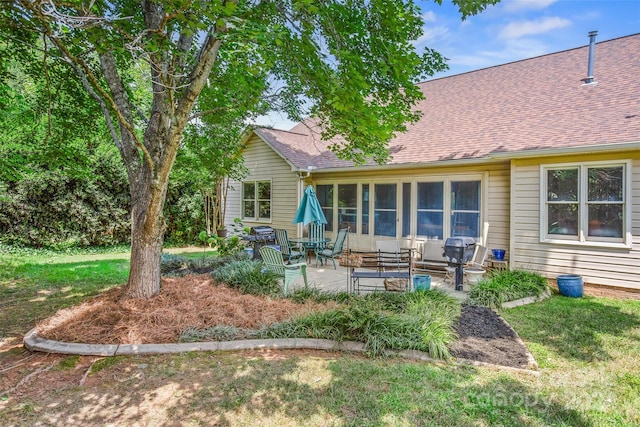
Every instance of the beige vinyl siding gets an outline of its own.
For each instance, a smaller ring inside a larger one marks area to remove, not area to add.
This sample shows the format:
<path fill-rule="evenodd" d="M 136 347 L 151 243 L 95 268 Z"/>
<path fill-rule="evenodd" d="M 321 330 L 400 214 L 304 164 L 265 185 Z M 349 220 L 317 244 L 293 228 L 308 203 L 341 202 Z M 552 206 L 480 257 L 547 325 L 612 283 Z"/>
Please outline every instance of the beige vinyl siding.
<path fill-rule="evenodd" d="M 619 154 L 587 155 L 530 160 L 512 161 L 512 218 L 511 253 L 512 268 L 523 268 L 537 271 L 549 278 L 554 278 L 560 274 L 578 274 L 582 276 L 585 283 L 626 288 L 640 289 L 640 161 L 638 153 Z M 631 222 L 632 248 L 594 246 L 540 242 L 540 229 L 541 225 L 540 210 L 540 166 L 558 163 L 602 161 L 623 161 L 631 158 L 631 201 Z"/>
<path fill-rule="evenodd" d="M 298 194 L 299 190 L 297 174 L 292 170 L 290 165 L 269 146 L 254 134 L 247 143 L 244 153 L 245 165 L 250 173 L 242 181 L 271 180 L 271 221 L 243 221 L 246 227 L 257 225 L 266 225 L 276 228 L 282 228 L 287 229 L 290 236 L 296 236 L 296 227 L 292 222 L 298 206 Z M 229 189 L 228 200 L 227 222 L 232 222 L 234 218 L 241 217 L 242 182 L 236 181 L 232 183 L 233 190 Z"/>
<path fill-rule="evenodd" d="M 507 260 L 510 255 L 508 252 L 509 247 L 510 225 L 510 191 L 509 168 L 507 165 L 500 165 L 503 167 L 497 168 L 493 168 L 488 171 L 487 197 L 483 200 L 485 203 L 486 221 L 489 222 L 489 229 L 487 243 L 487 247 L 490 249 L 496 248 L 507 249 Z"/>

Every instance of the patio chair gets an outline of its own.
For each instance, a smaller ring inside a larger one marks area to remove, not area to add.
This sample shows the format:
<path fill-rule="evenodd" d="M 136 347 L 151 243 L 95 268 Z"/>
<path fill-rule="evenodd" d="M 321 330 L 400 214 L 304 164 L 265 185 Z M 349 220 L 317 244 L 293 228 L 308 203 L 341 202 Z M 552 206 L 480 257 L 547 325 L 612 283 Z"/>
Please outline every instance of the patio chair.
<path fill-rule="evenodd" d="M 290 283 L 295 279 L 301 276 L 304 278 L 305 287 L 308 286 L 306 271 L 307 263 L 285 264 L 282 253 L 276 249 L 268 246 L 262 246 L 259 250 L 261 256 L 265 267 L 270 271 L 283 279 L 284 285 L 284 294 L 287 294 Z"/>
<path fill-rule="evenodd" d="M 414 269 L 420 270 L 438 272 L 444 271 L 448 264 L 444 256 L 443 241 L 439 240 L 426 240 L 422 245 L 420 257 L 419 259 L 414 261 Z"/>
<path fill-rule="evenodd" d="M 324 259 L 325 264 L 329 258 L 332 260 L 334 268 L 335 270 L 337 268 L 335 262 L 335 257 L 341 255 L 343 250 L 343 246 L 349 232 L 349 228 L 339 229 L 335 242 L 327 244 L 324 249 L 315 249 L 316 259 L 316 268 L 318 265 L 318 261 L 320 261 L 321 266 Z"/>
<path fill-rule="evenodd" d="M 476 245 L 473 257 L 468 263 L 464 265 L 464 272 L 470 269 L 479 270 L 484 270 L 484 264 L 488 255 L 489 251 L 487 247 L 480 245 Z M 452 284 L 455 277 L 456 267 L 446 265 L 448 266 L 445 267 L 446 273 L 442 283 L 446 283 L 448 281 Z M 465 273 L 464 279 L 466 280 L 467 275 Z"/>
<path fill-rule="evenodd" d="M 280 251 L 281 251 L 284 258 L 288 263 L 295 262 L 302 259 L 306 253 L 295 246 L 291 245 L 290 240 L 289 242 L 288 234 L 286 229 L 275 229 L 276 239 L 277 243 L 280 247 Z"/>

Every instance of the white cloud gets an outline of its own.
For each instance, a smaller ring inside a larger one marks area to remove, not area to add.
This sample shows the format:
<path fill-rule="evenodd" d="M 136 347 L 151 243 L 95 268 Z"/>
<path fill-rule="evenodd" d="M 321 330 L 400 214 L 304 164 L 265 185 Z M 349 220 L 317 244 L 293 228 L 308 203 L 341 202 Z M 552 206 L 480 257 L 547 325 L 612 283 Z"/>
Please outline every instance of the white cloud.
<path fill-rule="evenodd" d="M 424 22 L 435 22 L 436 20 L 436 16 L 434 12 L 432 11 L 426 11 L 422 16 Z"/>
<path fill-rule="evenodd" d="M 504 2 L 504 10 L 508 12 L 515 12 L 525 10 L 540 10 L 544 9 L 548 7 L 558 0 L 510 0 Z"/>
<path fill-rule="evenodd" d="M 426 45 L 433 44 L 437 40 L 446 39 L 450 32 L 449 28 L 443 25 L 431 27 L 427 26 L 423 27 L 423 34 L 418 38 L 414 44 L 416 46 Z"/>
<path fill-rule="evenodd" d="M 450 58 L 449 65 L 456 66 L 465 71 L 473 70 L 539 56 L 547 53 L 551 50 L 545 43 L 538 40 L 522 38 L 524 39 L 510 40 L 501 48 L 477 50 L 472 54 L 464 53 L 448 55 Z"/>
<path fill-rule="evenodd" d="M 554 30 L 570 26 L 572 22 L 570 20 L 558 17 L 549 17 L 536 20 L 512 22 L 502 29 L 499 34 L 499 38 L 504 39 L 510 39 L 519 38 L 525 36 L 545 33 Z"/>

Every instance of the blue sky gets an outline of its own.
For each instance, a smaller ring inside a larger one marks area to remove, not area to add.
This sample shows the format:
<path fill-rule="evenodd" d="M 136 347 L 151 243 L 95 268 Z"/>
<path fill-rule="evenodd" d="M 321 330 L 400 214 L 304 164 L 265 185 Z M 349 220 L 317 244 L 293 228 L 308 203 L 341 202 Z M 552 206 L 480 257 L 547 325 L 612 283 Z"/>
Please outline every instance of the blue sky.
<path fill-rule="evenodd" d="M 423 37 L 417 41 L 417 47 L 428 46 L 435 49 L 449 59 L 450 70 L 435 77 L 461 73 L 586 45 L 589 41 L 587 33 L 593 30 L 599 31 L 595 42 L 607 40 L 640 32 L 640 0 L 505 0 L 462 22 L 456 8 L 450 1 L 445 0 L 442 6 L 426 1 L 420 3 L 425 24 Z"/>
<path fill-rule="evenodd" d="M 587 33 L 593 30 L 599 31 L 595 42 L 607 40 L 640 32 L 640 0 L 503 0 L 495 6 L 490 6 L 480 14 L 462 21 L 456 6 L 449 0 L 444 0 L 441 6 L 432 1 L 418 1 L 425 23 L 423 36 L 415 42 L 417 49 L 427 46 L 436 50 L 448 59 L 449 71 L 437 74 L 435 78 L 461 73 L 587 45 L 589 41 Z M 295 124 L 277 114 L 259 120 L 260 125 L 270 125 L 276 128 L 290 129 Z"/>

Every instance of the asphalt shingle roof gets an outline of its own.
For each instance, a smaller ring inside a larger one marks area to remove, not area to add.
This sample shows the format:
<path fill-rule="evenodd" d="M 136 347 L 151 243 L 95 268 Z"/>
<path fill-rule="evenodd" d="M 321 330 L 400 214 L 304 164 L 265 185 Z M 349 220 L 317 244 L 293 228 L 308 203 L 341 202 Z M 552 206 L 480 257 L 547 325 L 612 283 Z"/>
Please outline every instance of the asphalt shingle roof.
<path fill-rule="evenodd" d="M 519 152 L 533 150 L 590 146 L 602 144 L 640 142 L 640 34 L 596 43 L 594 67 L 595 84 L 584 85 L 582 80 L 587 76 L 588 45 L 582 47 L 462 74 L 433 80 L 419 84 L 426 98 L 416 107 L 424 113 L 420 120 L 390 142 L 390 151 L 393 157 L 388 164 L 428 163 L 450 160 L 483 158 L 497 152 Z M 322 168 L 348 167 L 352 163 L 339 160 L 327 147 L 309 121 L 297 125 L 289 131 L 261 128 L 255 131 L 295 166 L 305 170 L 310 165 Z"/>

